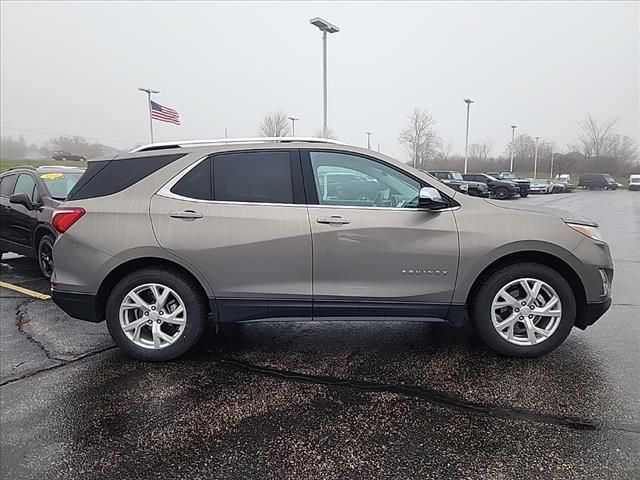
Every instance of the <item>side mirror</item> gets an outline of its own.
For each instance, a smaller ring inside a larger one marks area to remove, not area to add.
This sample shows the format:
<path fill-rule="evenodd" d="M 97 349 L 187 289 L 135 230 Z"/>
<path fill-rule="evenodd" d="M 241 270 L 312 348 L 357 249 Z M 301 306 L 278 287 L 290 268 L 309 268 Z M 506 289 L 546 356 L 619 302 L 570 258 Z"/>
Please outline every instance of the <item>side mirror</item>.
<path fill-rule="evenodd" d="M 10 196 L 9 202 L 13 204 L 19 204 L 25 206 L 29 210 L 34 210 L 35 207 L 29 198 L 25 193 L 17 193 Z"/>
<path fill-rule="evenodd" d="M 434 188 L 430 187 L 422 187 L 420 190 L 418 200 L 418 206 L 421 208 L 427 208 L 433 210 L 444 208 L 448 206 L 448 203 L 443 200 L 438 190 Z"/>

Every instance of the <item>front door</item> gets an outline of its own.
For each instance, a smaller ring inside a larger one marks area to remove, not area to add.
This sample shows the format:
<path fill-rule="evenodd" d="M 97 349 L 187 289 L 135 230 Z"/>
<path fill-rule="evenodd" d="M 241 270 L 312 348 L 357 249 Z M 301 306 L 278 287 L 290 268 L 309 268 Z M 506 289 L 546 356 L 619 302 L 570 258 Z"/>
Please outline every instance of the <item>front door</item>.
<path fill-rule="evenodd" d="M 456 226 L 452 209 L 436 212 L 417 207 L 418 194 L 423 182 L 377 159 L 359 155 L 327 151 L 303 152 L 305 184 L 318 199 L 312 198 L 309 212 L 313 243 L 313 273 L 314 317 L 345 317 L 446 318 L 456 280 L 459 252 Z"/>
<path fill-rule="evenodd" d="M 312 314 L 311 269 L 311 239 L 308 215 L 305 207 L 299 156 L 297 151 L 282 150 L 266 151 L 262 150 L 220 154 L 203 160 L 172 184 L 168 185 L 152 198 L 151 205 L 152 222 L 159 242 L 163 248 L 187 261 L 207 278 L 215 295 L 221 321 L 254 320 L 265 318 L 299 317 L 310 318 Z"/>

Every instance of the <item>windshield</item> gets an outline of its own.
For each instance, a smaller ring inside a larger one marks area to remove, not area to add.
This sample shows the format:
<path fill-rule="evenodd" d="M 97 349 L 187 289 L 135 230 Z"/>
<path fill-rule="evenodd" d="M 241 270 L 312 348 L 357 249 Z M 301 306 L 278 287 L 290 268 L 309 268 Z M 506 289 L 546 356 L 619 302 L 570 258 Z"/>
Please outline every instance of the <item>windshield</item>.
<path fill-rule="evenodd" d="M 460 181 L 464 180 L 460 172 L 451 172 L 451 177 L 455 180 L 460 180 Z"/>
<path fill-rule="evenodd" d="M 43 181 L 51 197 L 58 200 L 64 200 L 67 196 L 69 192 L 80 178 L 83 174 L 80 172 L 63 172 L 65 173 L 57 172 L 51 172 L 47 173 L 44 173 L 40 175 L 41 180 Z"/>
<path fill-rule="evenodd" d="M 504 179 L 514 179 L 516 178 L 514 174 L 510 172 L 502 172 L 501 177 Z"/>
<path fill-rule="evenodd" d="M 493 175 L 485 174 L 488 179 L 492 181 L 498 181 L 498 179 L 492 176 Z"/>
<path fill-rule="evenodd" d="M 615 183 L 615 180 L 610 175 L 606 174 L 604 174 L 604 177 L 607 182 L 611 183 Z"/>

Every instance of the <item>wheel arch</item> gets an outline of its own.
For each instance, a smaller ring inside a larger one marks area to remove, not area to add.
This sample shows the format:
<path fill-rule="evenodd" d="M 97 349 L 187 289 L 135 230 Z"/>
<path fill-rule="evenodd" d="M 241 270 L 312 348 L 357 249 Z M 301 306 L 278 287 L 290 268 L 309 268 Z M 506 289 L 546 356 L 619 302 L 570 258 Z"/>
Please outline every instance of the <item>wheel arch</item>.
<path fill-rule="evenodd" d="M 53 237 L 55 242 L 56 237 L 57 237 L 56 233 L 50 225 L 45 223 L 41 223 L 34 228 L 33 239 L 33 248 L 36 255 L 38 254 L 38 246 L 41 239 L 44 235 L 49 234 Z"/>
<path fill-rule="evenodd" d="M 495 260 L 484 268 L 476 278 L 468 292 L 467 291 L 466 304 L 470 314 L 473 310 L 473 306 L 476 300 L 476 296 L 480 286 L 488 277 L 496 271 L 506 266 L 525 262 L 536 263 L 548 266 L 562 275 L 569 284 L 574 294 L 576 301 L 576 318 L 575 325 L 582 328 L 581 321 L 585 318 L 586 310 L 586 293 L 582 282 L 577 272 L 566 262 L 557 256 L 547 252 L 528 250 L 515 252 L 503 256 Z"/>
<path fill-rule="evenodd" d="M 109 295 L 117 283 L 128 274 L 138 269 L 157 267 L 178 271 L 189 277 L 198 288 L 199 292 L 207 302 L 209 304 L 210 314 L 214 314 L 217 319 L 217 309 L 215 305 L 215 301 L 212 301 L 200 279 L 184 266 L 176 262 L 164 258 L 154 257 L 140 257 L 123 262 L 110 271 L 104 278 L 101 283 L 96 294 L 95 305 L 96 314 L 99 322 L 105 319 L 106 306 Z"/>

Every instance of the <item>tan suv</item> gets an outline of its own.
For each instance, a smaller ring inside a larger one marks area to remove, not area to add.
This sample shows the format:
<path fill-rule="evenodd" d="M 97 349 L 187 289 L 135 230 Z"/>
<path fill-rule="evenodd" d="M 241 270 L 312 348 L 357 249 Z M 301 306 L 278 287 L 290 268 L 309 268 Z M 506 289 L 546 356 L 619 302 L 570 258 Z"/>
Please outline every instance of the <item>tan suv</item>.
<path fill-rule="evenodd" d="M 217 323 L 274 320 L 387 320 L 445 322 L 458 326 L 471 319 L 484 341 L 500 353 L 513 356 L 537 356 L 555 349 L 574 327 L 587 328 L 609 309 L 613 267 L 610 252 L 593 222 L 559 211 L 545 211 L 521 204 L 501 204 L 460 194 L 428 175 L 379 153 L 323 139 L 274 138 L 153 144 L 114 158 L 89 161 L 87 170 L 51 221 L 60 234 L 54 248 L 53 300 L 71 316 L 95 322 L 105 320 L 116 343 L 131 356 L 145 360 L 168 360 L 183 354 L 197 342 L 208 321 Z"/>

